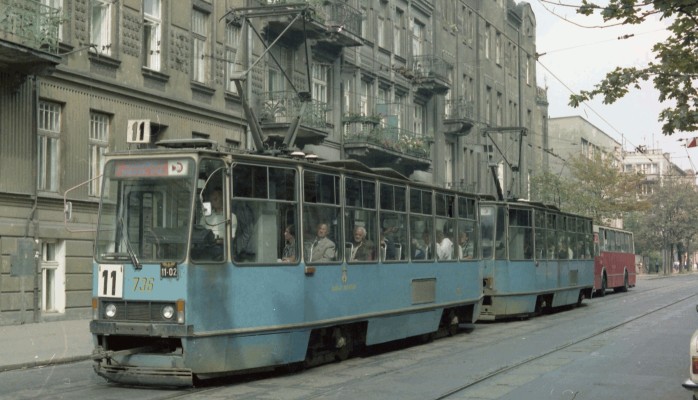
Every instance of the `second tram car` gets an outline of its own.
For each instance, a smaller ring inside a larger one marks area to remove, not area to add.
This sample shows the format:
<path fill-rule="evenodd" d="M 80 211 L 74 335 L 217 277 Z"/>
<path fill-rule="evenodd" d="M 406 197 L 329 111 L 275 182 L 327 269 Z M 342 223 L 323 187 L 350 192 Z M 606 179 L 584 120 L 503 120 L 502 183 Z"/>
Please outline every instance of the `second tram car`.
<path fill-rule="evenodd" d="M 636 275 L 633 233 L 619 229 L 594 225 L 595 267 L 594 275 L 595 275 L 594 287 L 595 293 L 599 296 L 605 296 L 607 289 L 612 289 L 617 292 L 623 292 L 627 291 L 629 287 L 634 287 L 636 283 Z"/>
<path fill-rule="evenodd" d="M 563 306 L 579 304 L 585 298 L 591 297 L 594 282 L 592 248 L 592 219 L 562 212 L 555 208 L 533 203 L 517 201 L 480 201 L 481 247 L 484 270 L 484 298 L 480 320 L 491 320 L 531 316 L 542 311 Z"/>
<path fill-rule="evenodd" d="M 473 323 L 481 313 L 483 276 L 479 257 L 478 197 L 471 195 L 412 183 L 396 174 L 377 173 L 355 162 L 314 163 L 288 158 L 223 152 L 212 141 L 160 141 L 160 147 L 110 154 L 105 163 L 93 275 L 93 320 L 90 326 L 97 353 L 96 372 L 110 381 L 131 384 L 189 386 L 196 379 L 291 365 L 308 365 L 346 357 L 357 348 L 414 336 L 454 333 L 460 323 Z M 566 278 L 573 268 L 565 267 Z"/>

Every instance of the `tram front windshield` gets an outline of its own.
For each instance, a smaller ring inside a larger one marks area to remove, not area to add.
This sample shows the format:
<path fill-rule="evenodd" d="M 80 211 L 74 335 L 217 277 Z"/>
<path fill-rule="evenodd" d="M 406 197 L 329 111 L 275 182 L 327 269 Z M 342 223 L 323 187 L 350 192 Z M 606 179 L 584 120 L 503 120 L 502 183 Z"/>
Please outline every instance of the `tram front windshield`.
<path fill-rule="evenodd" d="M 130 261 L 137 265 L 142 263 L 166 261 L 179 261 L 185 259 L 186 253 L 194 186 L 194 162 L 190 159 L 164 159 L 112 160 L 105 165 L 101 206 L 99 215 L 96 248 L 96 258 L 97 262 L 122 261 Z"/>

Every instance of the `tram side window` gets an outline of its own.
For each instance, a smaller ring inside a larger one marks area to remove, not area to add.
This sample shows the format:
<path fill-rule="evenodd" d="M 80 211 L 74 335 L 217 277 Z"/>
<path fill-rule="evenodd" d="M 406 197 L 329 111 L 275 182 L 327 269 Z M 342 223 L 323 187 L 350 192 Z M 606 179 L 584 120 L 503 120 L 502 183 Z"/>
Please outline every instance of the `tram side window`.
<path fill-rule="evenodd" d="M 386 261 L 398 261 L 407 258 L 407 233 L 406 194 L 406 187 L 382 183 L 380 184 L 380 207 L 381 211 L 380 218 L 380 230 L 379 252 L 381 260 Z"/>
<path fill-rule="evenodd" d="M 494 245 L 495 219 L 495 215 L 494 207 L 489 206 L 480 207 L 480 225 L 481 235 L 480 233 L 482 255 L 483 259 L 491 259 L 494 253 L 493 249 Z"/>
<path fill-rule="evenodd" d="M 339 176 L 307 171 L 304 173 L 303 244 L 305 261 L 311 264 L 330 263 L 342 260 L 343 256 L 342 235 L 342 219 L 339 196 L 340 182 Z"/>
<path fill-rule="evenodd" d="M 436 219 L 435 222 L 435 235 L 436 239 L 435 246 L 435 252 L 438 260 L 443 261 L 454 260 L 457 256 L 455 250 L 456 235 L 455 218 L 455 196 L 442 193 L 436 193 L 435 198 Z"/>
<path fill-rule="evenodd" d="M 495 239 L 495 258 L 500 260 L 507 259 L 506 238 L 506 211 L 505 207 L 498 207 L 497 210 L 496 222 Z"/>
<path fill-rule="evenodd" d="M 433 260 L 435 256 L 434 236 L 433 225 L 431 191 L 412 188 L 410 190 L 410 208 L 411 212 L 410 217 L 410 252 L 412 260 Z"/>
<path fill-rule="evenodd" d="M 477 258 L 478 240 L 478 233 L 476 229 L 475 204 L 475 199 L 466 198 L 462 197 L 458 197 L 458 210 L 457 233 L 458 240 L 456 244 L 456 254 L 459 259 L 464 260 Z"/>
<path fill-rule="evenodd" d="M 346 207 L 344 220 L 345 226 L 345 236 L 347 240 L 345 244 L 345 252 L 348 262 L 365 262 L 377 260 L 378 247 L 376 201 L 376 186 L 375 182 L 351 178 L 345 178 Z"/>
<path fill-rule="evenodd" d="M 544 210 L 534 209 L 534 247 L 534 253 L 536 259 L 547 259 L 546 233 L 546 218 Z"/>
<path fill-rule="evenodd" d="M 229 224 L 229 218 L 227 214 L 225 186 L 225 165 L 222 160 L 212 159 L 204 159 L 200 162 L 198 176 L 197 211 L 192 233 L 191 254 L 192 259 L 197 262 L 216 261 L 224 261 L 227 245 L 227 228 Z"/>
<path fill-rule="evenodd" d="M 234 164 L 231 175 L 233 196 L 231 204 L 233 246 L 233 258 L 236 263 L 275 263 L 279 261 L 290 262 L 298 261 L 298 245 L 295 239 L 296 231 L 297 206 L 295 185 L 296 179 L 296 171 L 287 168 L 241 164 Z M 285 234 L 288 230 L 290 235 Z"/>
<path fill-rule="evenodd" d="M 529 260 L 533 258 L 532 239 L 532 221 L 530 209 L 509 209 L 509 256 L 511 260 Z"/>
<path fill-rule="evenodd" d="M 591 257 L 591 249 L 588 245 L 587 240 L 587 236 L 585 228 L 587 227 L 585 219 L 577 218 L 575 238 L 576 239 L 575 256 L 578 259 L 587 259 Z"/>
<path fill-rule="evenodd" d="M 546 259 L 557 259 L 558 255 L 557 226 L 557 214 L 548 212 L 546 215 Z"/>

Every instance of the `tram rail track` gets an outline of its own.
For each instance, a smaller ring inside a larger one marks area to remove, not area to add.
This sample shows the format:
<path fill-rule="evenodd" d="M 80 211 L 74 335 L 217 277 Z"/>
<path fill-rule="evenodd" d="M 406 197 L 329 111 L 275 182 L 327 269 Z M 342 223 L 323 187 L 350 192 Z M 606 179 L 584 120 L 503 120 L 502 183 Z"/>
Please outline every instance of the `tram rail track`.
<path fill-rule="evenodd" d="M 576 345 L 622 328 L 637 321 L 648 317 L 686 301 L 696 298 L 698 294 L 689 294 L 667 303 L 661 304 L 592 332 L 574 338 L 550 349 L 516 361 L 507 366 L 486 371 L 462 384 L 450 387 L 423 399 L 432 400 L 447 400 L 453 398 L 459 398 L 459 394 L 477 386 L 492 381 L 508 373 L 552 355 L 562 352 Z M 165 400 L 187 398 L 201 398 L 225 392 L 236 386 L 245 394 L 235 396 L 236 399 L 253 399 L 260 395 L 262 388 L 274 387 L 279 388 L 292 381 L 294 385 L 301 381 L 309 382 L 322 377 L 312 377 L 313 372 L 321 371 L 322 367 L 309 370 L 302 373 L 289 375 L 275 374 L 263 377 L 249 378 L 220 386 L 199 387 L 172 392 L 157 396 L 157 400 Z M 341 394 L 358 382 L 365 384 L 367 380 L 379 380 L 405 374 L 405 369 L 397 368 L 378 372 L 372 375 L 358 377 L 340 383 L 315 388 L 304 395 L 302 399 L 346 398 Z M 653 297 L 662 288 L 652 288 L 641 292 L 633 291 L 627 293 L 608 296 L 594 301 L 607 302 L 610 306 L 617 300 L 637 302 L 642 300 L 652 302 Z M 532 318 L 530 324 L 520 329 L 520 335 L 532 336 L 558 322 L 544 318 Z M 470 344 L 469 350 L 483 344 L 490 344 L 499 339 L 491 339 L 486 336 L 477 337 L 474 344 L 467 335 L 462 338 L 464 344 Z M 383 362 L 379 353 L 364 359 L 361 368 L 371 369 Z M 578 309 L 552 314 L 557 318 L 574 317 L 570 314 L 584 310 L 582 305 L 582 310 Z M 492 333 L 500 332 L 501 321 L 482 325 L 494 329 Z M 401 350 L 409 351 L 413 347 L 407 347 Z M 336 365 L 340 368 L 346 362 Z M 275 379 L 281 379 L 277 382 L 271 382 Z M 407 366 L 408 371 L 413 367 Z M 289 396 L 288 398 L 301 398 Z M 428 362 L 435 361 L 431 358 Z M 476 334 L 479 328 L 475 328 Z"/>

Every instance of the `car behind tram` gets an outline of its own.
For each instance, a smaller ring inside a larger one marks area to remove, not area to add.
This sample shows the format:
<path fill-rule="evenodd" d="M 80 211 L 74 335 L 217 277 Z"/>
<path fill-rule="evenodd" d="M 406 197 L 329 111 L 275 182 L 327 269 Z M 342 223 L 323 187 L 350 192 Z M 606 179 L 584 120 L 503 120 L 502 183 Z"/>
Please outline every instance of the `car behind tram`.
<path fill-rule="evenodd" d="M 476 196 L 413 183 L 398 174 L 372 170 L 356 162 L 311 163 L 303 160 L 221 151 L 214 142 L 201 140 L 181 141 L 161 141 L 158 147 L 110 154 L 105 165 L 95 250 L 92 331 L 96 349 L 95 371 L 108 380 L 119 383 L 182 386 L 192 385 L 194 380 L 290 365 L 308 365 L 345 358 L 359 348 L 409 337 L 453 334 L 460 323 L 473 323 L 481 313 L 483 272 L 479 258 L 479 204 Z M 565 267 L 565 276 L 571 276 L 571 267 Z"/>
<path fill-rule="evenodd" d="M 527 317 L 559 307 L 580 304 L 584 298 L 591 297 L 594 282 L 592 248 L 592 222 L 589 218 L 561 212 L 555 207 L 520 201 L 483 201 L 480 205 L 481 244 L 484 280 L 484 299 L 480 319 L 489 321 L 518 317 Z"/>
<path fill-rule="evenodd" d="M 629 287 L 634 287 L 636 283 L 636 277 L 634 243 L 632 231 L 630 232 L 615 228 L 594 225 L 594 240 L 595 250 L 594 289 L 597 296 L 605 296 L 607 289 L 612 289 L 616 292 L 626 292 Z"/>

